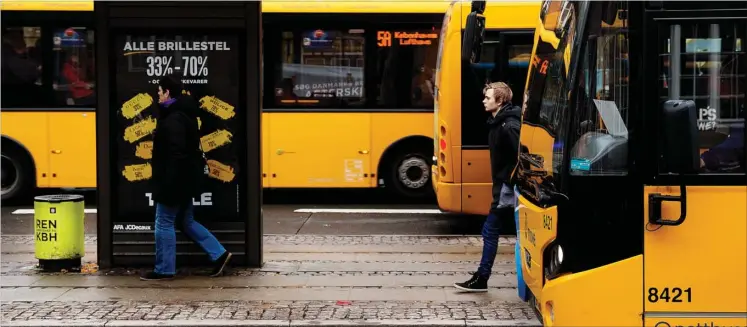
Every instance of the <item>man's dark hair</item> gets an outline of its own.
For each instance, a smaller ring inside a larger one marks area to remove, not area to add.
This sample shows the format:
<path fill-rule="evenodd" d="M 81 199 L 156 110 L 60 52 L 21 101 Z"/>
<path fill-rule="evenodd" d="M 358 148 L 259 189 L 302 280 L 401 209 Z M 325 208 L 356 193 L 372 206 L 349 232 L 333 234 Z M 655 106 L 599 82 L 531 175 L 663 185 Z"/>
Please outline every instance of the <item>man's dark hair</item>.
<path fill-rule="evenodd" d="M 159 85 L 165 93 L 168 89 L 170 97 L 175 98 L 180 95 L 183 88 L 181 81 L 182 80 L 174 75 L 166 75 L 159 80 Z"/>

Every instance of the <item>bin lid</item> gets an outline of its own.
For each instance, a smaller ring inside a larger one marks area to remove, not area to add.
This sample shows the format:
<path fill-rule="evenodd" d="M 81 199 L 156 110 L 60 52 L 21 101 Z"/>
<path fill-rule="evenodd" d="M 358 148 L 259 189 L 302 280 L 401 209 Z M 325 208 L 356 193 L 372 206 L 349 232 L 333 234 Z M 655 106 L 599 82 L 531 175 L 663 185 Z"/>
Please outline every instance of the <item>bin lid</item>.
<path fill-rule="evenodd" d="M 37 196 L 34 198 L 35 202 L 47 202 L 51 203 L 72 202 L 81 202 L 85 199 L 82 195 L 68 194 L 61 194 L 57 195 L 47 195 Z"/>

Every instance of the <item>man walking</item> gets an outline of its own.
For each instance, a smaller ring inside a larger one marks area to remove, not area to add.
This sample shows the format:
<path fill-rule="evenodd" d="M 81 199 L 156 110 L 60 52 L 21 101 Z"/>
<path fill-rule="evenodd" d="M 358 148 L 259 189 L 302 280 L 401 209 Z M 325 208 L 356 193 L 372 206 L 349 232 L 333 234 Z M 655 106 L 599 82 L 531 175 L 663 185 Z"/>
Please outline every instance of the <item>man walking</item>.
<path fill-rule="evenodd" d="M 220 276 L 232 256 L 206 228 L 194 220 L 192 197 L 198 195 L 200 182 L 204 175 L 205 162 L 201 151 L 197 119 L 198 104 L 191 96 L 181 94 L 182 86 L 180 79 L 173 76 L 166 76 L 159 81 L 158 98 L 160 110 L 154 138 L 152 163 L 153 169 L 153 198 L 156 204 L 156 226 L 155 230 L 156 256 L 155 270 L 142 275 L 141 280 L 159 280 L 172 279 L 176 272 L 176 238 L 175 227 L 180 226 L 182 231 L 192 240 L 200 245 L 215 264 L 211 277 Z"/>
<path fill-rule="evenodd" d="M 488 123 L 490 127 L 489 134 L 489 144 L 491 168 L 493 201 L 490 208 L 490 212 L 483 226 L 482 233 L 484 245 L 481 261 L 478 269 L 468 281 L 453 284 L 458 289 L 470 292 L 488 292 L 487 284 L 497 252 L 498 246 L 501 219 L 513 218 L 515 202 L 511 176 L 517 162 L 521 116 L 521 109 L 511 103 L 513 95 L 509 86 L 501 81 L 487 85 L 483 91 L 485 96 L 483 102 L 485 111 L 491 113 Z"/>

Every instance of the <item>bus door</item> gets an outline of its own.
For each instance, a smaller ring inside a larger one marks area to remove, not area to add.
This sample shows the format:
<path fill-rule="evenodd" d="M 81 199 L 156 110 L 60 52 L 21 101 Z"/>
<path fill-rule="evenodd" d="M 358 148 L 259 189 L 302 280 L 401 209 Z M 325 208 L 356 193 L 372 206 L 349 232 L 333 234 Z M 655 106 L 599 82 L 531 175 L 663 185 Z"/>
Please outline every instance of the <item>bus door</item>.
<path fill-rule="evenodd" d="M 642 33 L 648 50 L 642 63 L 647 76 L 638 80 L 645 84 L 644 104 L 657 104 L 657 108 L 643 106 L 646 138 L 660 142 L 650 142 L 648 154 L 653 179 L 644 186 L 644 273 L 643 294 L 645 326 L 747 326 L 747 204 L 747 188 L 745 184 L 745 77 L 747 62 L 745 43 L 747 20 L 744 10 L 712 10 L 706 17 L 700 12 L 678 11 L 674 14 L 663 11 L 643 14 L 649 32 Z"/>

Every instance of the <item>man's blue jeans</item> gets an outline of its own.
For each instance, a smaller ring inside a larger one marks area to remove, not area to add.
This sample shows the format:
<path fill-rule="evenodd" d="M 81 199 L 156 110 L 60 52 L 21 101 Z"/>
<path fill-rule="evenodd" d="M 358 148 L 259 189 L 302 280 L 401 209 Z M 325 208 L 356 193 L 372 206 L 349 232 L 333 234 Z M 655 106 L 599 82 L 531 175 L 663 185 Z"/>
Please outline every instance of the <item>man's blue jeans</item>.
<path fill-rule="evenodd" d="M 208 254 L 212 261 L 216 261 L 224 254 L 226 250 L 214 236 L 203 226 L 194 220 L 194 211 L 193 204 L 189 200 L 189 204 L 176 207 L 156 203 L 156 226 L 155 230 L 156 252 L 156 263 L 154 271 L 159 274 L 167 274 L 172 275 L 176 273 L 176 223 L 181 224 L 182 230 L 189 238 L 200 245 L 204 251 Z"/>
<path fill-rule="evenodd" d="M 497 208 L 491 208 L 491 212 L 487 217 L 482 229 L 483 245 L 483 249 L 481 261 L 477 272 L 481 276 L 487 279 L 490 277 L 495 258 L 497 254 L 500 232 L 500 218 L 494 212 L 504 212 L 513 215 L 513 208 L 515 204 L 514 190 L 505 184 L 501 187 L 499 203 Z"/>

